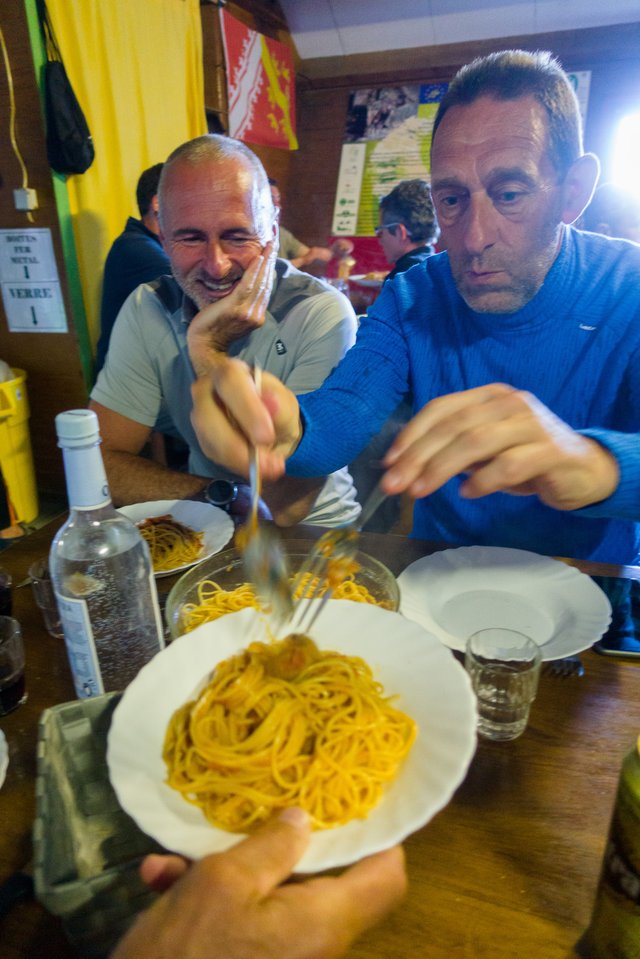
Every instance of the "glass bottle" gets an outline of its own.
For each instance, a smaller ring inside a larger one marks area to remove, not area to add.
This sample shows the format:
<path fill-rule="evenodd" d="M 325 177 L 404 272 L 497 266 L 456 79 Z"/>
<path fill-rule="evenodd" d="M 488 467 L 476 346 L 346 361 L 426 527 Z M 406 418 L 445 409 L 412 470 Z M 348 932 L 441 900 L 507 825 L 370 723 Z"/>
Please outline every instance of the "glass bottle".
<path fill-rule="evenodd" d="M 640 955 L 640 736 L 635 747 L 625 756 L 620 775 L 617 794 L 591 921 L 586 937 L 587 955 L 590 959 L 638 959 Z"/>
<path fill-rule="evenodd" d="M 115 510 L 112 504 L 101 454 L 98 420 L 94 411 L 79 409 L 59 414 L 56 418 L 57 441 L 63 452 L 70 512 L 68 519 L 55 536 L 50 553 L 50 572 L 56 595 L 76 692 L 80 698 L 123 689 L 146 663 L 164 646 L 162 623 L 148 546 L 135 525 Z"/>

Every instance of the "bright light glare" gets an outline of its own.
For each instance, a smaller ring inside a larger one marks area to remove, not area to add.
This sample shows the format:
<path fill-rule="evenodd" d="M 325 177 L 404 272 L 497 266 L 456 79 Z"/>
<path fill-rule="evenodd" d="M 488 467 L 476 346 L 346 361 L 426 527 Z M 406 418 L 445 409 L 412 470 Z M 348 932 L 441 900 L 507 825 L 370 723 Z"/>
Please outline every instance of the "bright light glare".
<path fill-rule="evenodd" d="M 613 160 L 613 174 L 612 179 L 615 184 L 626 191 L 640 196 L 640 180 L 639 176 L 640 164 L 640 112 L 625 117 L 620 121 L 614 143 Z"/>

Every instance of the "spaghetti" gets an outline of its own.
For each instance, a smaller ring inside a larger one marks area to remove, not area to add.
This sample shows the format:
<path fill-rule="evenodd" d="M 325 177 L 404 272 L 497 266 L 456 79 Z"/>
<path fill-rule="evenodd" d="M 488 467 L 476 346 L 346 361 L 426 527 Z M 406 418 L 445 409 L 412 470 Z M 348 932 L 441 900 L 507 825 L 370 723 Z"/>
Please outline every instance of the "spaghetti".
<path fill-rule="evenodd" d="M 182 632 L 189 632 L 202 624 L 247 607 L 262 609 L 262 605 L 251 583 L 245 583 L 233 589 L 226 590 L 211 580 L 204 580 L 197 587 L 197 602 L 185 603 L 180 614 Z M 357 564 L 352 564 L 350 573 L 339 582 L 332 583 L 332 599 L 344 599 L 378 605 L 384 608 L 392 608 L 391 601 L 376 599 L 366 587 L 356 581 Z M 301 576 L 294 594 L 294 599 L 311 594 L 315 586 L 319 587 L 316 597 L 320 598 L 327 589 L 327 584 L 320 584 L 318 579 L 308 573 Z"/>
<path fill-rule="evenodd" d="M 217 665 L 210 681 L 197 698 L 181 707 L 172 716 L 165 737 L 163 756 L 168 772 L 167 783 L 200 809 L 214 826 L 233 832 L 249 832 L 279 809 L 297 804 L 309 813 L 315 829 L 333 828 L 356 818 L 365 818 L 381 797 L 386 783 L 393 779 L 416 737 L 416 723 L 393 705 L 363 659 L 318 649 L 309 637 L 293 635 L 276 643 L 257 642 Z"/>
<path fill-rule="evenodd" d="M 198 532 L 176 520 L 173 516 L 167 514 L 146 519 L 137 525 L 141 534 L 148 544 L 151 553 L 152 563 L 155 572 L 166 572 L 196 562 L 201 555 L 203 544 L 203 532 Z"/>

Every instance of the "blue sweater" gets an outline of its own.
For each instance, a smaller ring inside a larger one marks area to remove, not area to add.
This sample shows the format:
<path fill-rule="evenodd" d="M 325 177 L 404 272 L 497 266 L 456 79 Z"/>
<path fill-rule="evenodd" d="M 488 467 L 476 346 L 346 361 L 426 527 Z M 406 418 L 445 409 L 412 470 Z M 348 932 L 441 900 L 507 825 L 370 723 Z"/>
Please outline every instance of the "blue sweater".
<path fill-rule="evenodd" d="M 483 544 L 529 549 L 540 553 L 631 564 L 640 560 L 640 477 L 640 283 L 640 246 L 565 228 L 559 254 L 537 295 L 521 310 L 512 314 L 478 314 L 465 305 L 454 285 L 446 252 L 433 256 L 386 284 L 361 326 L 356 343 L 321 389 L 299 398 L 305 427 L 304 438 L 286 466 L 291 475 L 315 475 L 329 472 L 353 460 L 405 395 L 412 394 L 414 412 L 435 397 L 497 381 L 530 391 L 565 422 L 605 444 L 618 459 L 622 481 L 609 500 L 575 512 L 555 511 L 535 498 L 496 493 L 478 500 L 465 500 L 457 494 L 463 477 L 454 478 L 437 492 L 415 503 L 412 536 L 461 545 Z"/>

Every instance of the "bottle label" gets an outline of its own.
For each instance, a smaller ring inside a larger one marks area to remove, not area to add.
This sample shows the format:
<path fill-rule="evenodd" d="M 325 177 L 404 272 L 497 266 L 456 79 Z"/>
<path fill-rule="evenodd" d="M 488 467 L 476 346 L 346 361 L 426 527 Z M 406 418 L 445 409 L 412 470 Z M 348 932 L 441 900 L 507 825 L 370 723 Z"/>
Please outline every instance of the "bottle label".
<path fill-rule="evenodd" d="M 68 498 L 70 507 L 77 509 L 90 509 L 103 507 L 110 503 L 110 493 L 99 445 L 89 447 L 63 449 Z"/>
<path fill-rule="evenodd" d="M 79 698 L 87 698 L 105 693 L 86 601 L 81 599 L 71 599 L 56 593 L 57 601 L 64 633 L 65 642 L 73 676 L 76 693 Z"/>

